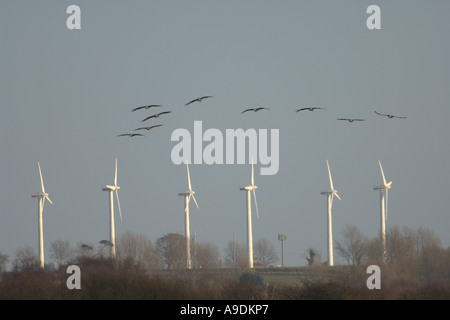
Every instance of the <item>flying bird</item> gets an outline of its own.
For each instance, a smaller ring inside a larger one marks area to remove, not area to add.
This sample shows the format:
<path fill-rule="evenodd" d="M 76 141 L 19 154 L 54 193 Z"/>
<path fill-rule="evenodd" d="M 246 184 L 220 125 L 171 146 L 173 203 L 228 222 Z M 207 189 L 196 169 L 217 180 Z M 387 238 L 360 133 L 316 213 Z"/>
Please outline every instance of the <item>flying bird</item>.
<path fill-rule="evenodd" d="M 325 108 L 315 107 L 306 107 L 298 109 L 297 108 L 296 112 L 303 111 L 303 110 L 307 110 L 312 111 L 316 109 L 321 109 L 325 110 Z"/>
<path fill-rule="evenodd" d="M 142 106 L 132 109 L 132 111 L 135 111 L 141 109 L 148 109 L 154 107 L 161 107 L 161 105 L 145 105 L 147 106 Z"/>
<path fill-rule="evenodd" d="M 262 107 L 259 107 L 255 108 L 250 108 L 243 111 L 242 110 L 242 114 L 248 111 L 252 111 L 256 112 L 260 110 L 266 109 L 267 110 L 271 110 L 268 108 Z"/>
<path fill-rule="evenodd" d="M 212 96 L 203 96 L 192 100 L 184 105 L 186 105 L 186 106 L 192 103 L 197 101 L 200 102 L 204 99 L 214 97 Z"/>
<path fill-rule="evenodd" d="M 155 125 L 147 127 L 143 127 L 135 129 L 134 131 L 146 129 L 147 130 L 151 130 L 153 128 L 162 126 L 162 124 L 158 124 L 160 125 Z"/>
<path fill-rule="evenodd" d="M 163 111 L 165 112 L 161 112 L 148 117 L 142 120 L 141 122 L 143 122 L 151 118 L 158 118 L 160 115 L 165 114 L 171 113 L 171 111 Z"/>
<path fill-rule="evenodd" d="M 143 136 L 142 134 L 132 133 L 124 133 L 126 134 L 121 134 L 117 136 L 127 136 L 131 137 L 138 136 Z"/>
<path fill-rule="evenodd" d="M 389 118 L 399 118 L 404 119 L 408 117 L 398 116 L 397 116 L 389 114 L 383 114 L 377 112 L 377 111 L 373 111 L 378 115 L 383 116 L 387 116 Z"/>
<path fill-rule="evenodd" d="M 341 118 L 336 120 L 345 120 L 350 122 L 350 123 L 354 121 L 365 121 L 365 119 L 361 119 L 345 118 Z"/>

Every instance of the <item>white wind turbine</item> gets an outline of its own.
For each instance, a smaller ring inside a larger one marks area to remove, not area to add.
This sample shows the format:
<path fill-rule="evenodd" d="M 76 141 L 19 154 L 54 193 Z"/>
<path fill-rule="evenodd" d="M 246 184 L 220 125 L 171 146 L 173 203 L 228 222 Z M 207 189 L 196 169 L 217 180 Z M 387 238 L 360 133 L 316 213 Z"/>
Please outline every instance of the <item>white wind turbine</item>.
<path fill-rule="evenodd" d="M 39 251 L 40 267 L 44 269 L 44 254 L 43 233 L 43 219 L 42 215 L 45 201 L 46 198 L 51 204 L 53 204 L 49 197 L 49 194 L 45 192 L 45 190 L 41 171 L 40 164 L 38 161 L 38 165 L 41 183 L 41 192 L 36 194 L 31 195 L 34 198 L 38 198 L 38 218 L 39 230 L 38 234 L 39 238 Z"/>
<path fill-rule="evenodd" d="M 386 244 L 385 225 L 387 217 L 388 197 L 388 191 L 391 187 L 392 181 L 387 183 L 384 174 L 380 160 L 378 160 L 382 176 L 383 181 L 383 185 L 380 185 L 373 188 L 375 190 L 380 190 L 380 227 L 381 231 L 382 253 L 383 262 L 386 262 Z"/>
<path fill-rule="evenodd" d="M 122 216 L 119 198 L 118 194 L 118 190 L 121 188 L 117 185 L 117 157 L 115 160 L 115 170 L 114 185 L 107 185 L 101 190 L 105 191 L 109 191 L 110 209 L 110 242 L 112 243 L 111 248 L 111 256 L 114 260 L 116 256 L 115 243 L 115 235 L 114 212 L 114 197 L 113 193 L 115 192 L 119 209 L 120 218 L 122 221 Z"/>
<path fill-rule="evenodd" d="M 328 250 L 328 263 L 329 267 L 334 265 L 333 256 L 333 249 L 332 226 L 332 217 L 331 212 L 333 200 L 334 195 L 335 196 L 340 200 L 341 200 L 338 194 L 337 195 L 337 190 L 334 189 L 328 160 L 326 160 L 328 171 L 330 183 L 330 190 L 322 191 L 321 194 L 323 194 L 327 195 L 327 226 L 328 232 L 327 236 Z"/>
<path fill-rule="evenodd" d="M 258 187 L 254 183 L 254 173 L 253 158 L 252 161 L 252 168 L 251 181 L 251 185 L 245 187 L 241 187 L 240 190 L 247 191 L 247 198 L 246 196 L 247 202 L 247 236 L 248 256 L 248 260 L 249 268 L 253 268 L 253 249 L 252 230 L 251 207 L 251 192 L 253 192 L 257 217 L 259 220 L 259 215 L 255 191 Z"/>
<path fill-rule="evenodd" d="M 185 197 L 185 226 L 186 246 L 186 250 L 187 250 L 186 254 L 187 264 L 186 262 L 187 269 L 191 269 L 191 263 L 190 242 L 190 235 L 189 212 L 189 204 L 192 197 L 197 207 L 197 209 L 199 208 L 196 200 L 194 194 L 196 193 L 192 189 L 191 185 L 189 169 L 188 165 L 188 161 L 186 160 L 187 169 L 188 185 L 188 191 L 183 192 L 177 194 Z"/>

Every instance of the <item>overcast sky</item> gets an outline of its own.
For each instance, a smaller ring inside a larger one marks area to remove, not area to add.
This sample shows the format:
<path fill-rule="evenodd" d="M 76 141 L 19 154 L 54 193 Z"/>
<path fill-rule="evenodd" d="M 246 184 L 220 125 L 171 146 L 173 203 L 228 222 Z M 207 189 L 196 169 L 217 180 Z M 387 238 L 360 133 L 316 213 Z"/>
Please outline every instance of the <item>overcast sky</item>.
<path fill-rule="evenodd" d="M 253 217 L 253 237 L 269 239 L 282 256 L 277 234 L 286 233 L 285 264 L 289 266 L 305 265 L 307 249 L 315 247 L 326 261 L 326 197 L 319 192 L 329 188 L 326 160 L 330 163 L 334 186 L 341 198 L 333 202 L 333 232 L 335 240 L 341 240 L 340 232 L 345 225 L 355 225 L 369 237 L 377 236 L 380 226 L 380 199 L 373 187 L 382 183 L 378 160 L 382 163 L 387 180 L 393 182 L 389 194 L 387 227 L 430 228 L 439 237 L 444 247 L 450 246 L 449 177 L 450 60 L 450 1 L 193 1 L 2 1 L 0 5 L 0 253 L 8 254 L 12 260 L 18 247 L 30 246 L 38 250 L 37 200 L 30 196 L 40 191 L 38 160 L 41 165 L 45 186 L 54 205 L 46 203 L 44 210 L 44 235 L 46 262 L 51 262 L 48 245 L 57 239 L 96 244 L 109 236 L 109 201 L 103 186 L 114 182 L 114 160 L 118 158 L 118 182 L 123 221 L 116 214 L 116 236 L 127 231 L 144 234 L 153 241 L 170 232 L 184 233 L 184 199 L 177 194 L 187 188 L 186 166 L 173 164 L 171 153 L 177 142 L 170 139 L 175 129 L 185 128 L 194 137 L 194 120 L 202 121 L 203 132 L 212 127 L 225 135 L 227 129 L 279 129 L 279 171 L 274 175 L 261 175 L 259 162 L 255 167 L 255 184 L 260 218 Z M 214 243 L 222 253 L 228 240 L 246 243 L 246 197 L 239 187 L 250 184 L 251 165 L 247 158 L 246 164 L 190 164 L 191 181 L 200 209 L 191 206 L 191 234 L 196 233 L 197 241 Z M 366 7 L 375 3 L 381 7 L 381 30 L 368 30 Z M 66 25 L 68 5 L 81 7 L 81 30 L 69 30 Z M 145 137 L 117 137 L 142 126 L 161 123 L 162 127 L 143 132 Z M 130 111 L 146 104 L 162 104 L 160 109 Z M 156 111 L 173 111 L 156 119 L 142 120 Z M 319 106 L 327 110 L 294 112 L 300 107 Z M 186 102 L 205 94 L 214 97 L 185 106 Z M 271 109 L 241 114 L 244 109 L 259 106 Z M 400 119 L 376 115 L 373 111 L 407 117 Z M 337 118 L 362 118 L 366 121 L 349 123 Z"/>

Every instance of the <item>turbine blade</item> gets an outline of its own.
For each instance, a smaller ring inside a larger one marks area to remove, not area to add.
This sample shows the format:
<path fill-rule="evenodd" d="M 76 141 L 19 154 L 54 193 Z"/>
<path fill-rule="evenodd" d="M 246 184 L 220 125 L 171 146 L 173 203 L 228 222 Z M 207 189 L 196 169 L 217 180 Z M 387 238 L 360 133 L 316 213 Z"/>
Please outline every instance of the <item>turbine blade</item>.
<path fill-rule="evenodd" d="M 188 162 L 186 161 L 187 168 L 188 182 L 188 187 L 189 191 L 192 191 L 191 186 L 190 175 L 189 171 Z"/>
<path fill-rule="evenodd" d="M 192 198 L 193 198 L 195 203 L 197 207 L 198 210 L 199 207 L 196 200 L 194 195 L 192 193 Z"/>
<path fill-rule="evenodd" d="M 331 190 L 334 190 L 332 179 L 329 165 L 328 160 L 326 160 L 328 171 L 329 175 L 330 185 Z"/>
<path fill-rule="evenodd" d="M 341 199 L 337 193 L 335 194 L 338 199 L 341 200 Z"/>
<path fill-rule="evenodd" d="M 119 209 L 119 211 L 121 222 L 122 220 L 122 216 L 120 204 L 118 193 L 118 191 L 116 188 L 115 192 L 116 190 L 116 196 Z"/>
<path fill-rule="evenodd" d="M 252 168 L 251 181 L 251 185 L 254 186 L 254 170 L 253 157 L 252 160 Z"/>
<path fill-rule="evenodd" d="M 386 181 L 382 167 L 380 160 L 379 159 L 379 164 L 381 171 L 383 182 L 384 185 L 386 185 Z"/>
<path fill-rule="evenodd" d="M 53 204 L 49 197 L 46 195 L 45 198 L 52 204 Z"/>
<path fill-rule="evenodd" d="M 41 189 L 44 194 L 45 192 L 45 190 L 42 176 L 41 169 L 39 161 L 38 163 L 39 171 L 41 183 Z"/>
<path fill-rule="evenodd" d="M 117 186 L 117 157 L 115 160 L 115 172 L 114 185 Z"/>
<path fill-rule="evenodd" d="M 257 215 L 258 220 L 259 219 L 259 215 L 257 202 L 256 197 L 255 189 L 253 189 L 253 193 L 255 204 L 256 211 Z"/>

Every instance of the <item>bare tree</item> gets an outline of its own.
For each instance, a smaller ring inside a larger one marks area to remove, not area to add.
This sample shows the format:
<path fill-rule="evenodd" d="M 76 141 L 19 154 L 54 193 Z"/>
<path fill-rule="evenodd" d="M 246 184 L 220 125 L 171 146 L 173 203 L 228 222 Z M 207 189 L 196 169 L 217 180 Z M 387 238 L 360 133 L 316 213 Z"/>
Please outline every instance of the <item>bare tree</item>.
<path fill-rule="evenodd" d="M 37 254 L 36 253 L 33 248 L 29 246 L 25 246 L 18 249 L 17 249 L 16 253 L 16 257 L 13 261 L 13 269 L 17 271 L 35 271 L 40 269 L 40 266 Z"/>
<path fill-rule="evenodd" d="M 6 265 L 9 259 L 9 256 L 6 254 L 4 254 L 0 253 L 0 273 L 4 272 L 6 269 Z"/>
<path fill-rule="evenodd" d="M 279 259 L 276 253 L 276 251 L 274 245 L 268 240 L 264 238 L 263 238 L 256 241 L 254 247 L 254 255 L 256 260 L 263 263 L 266 266 L 276 263 Z"/>
<path fill-rule="evenodd" d="M 336 245 L 335 247 L 337 254 L 344 258 L 348 263 L 354 266 L 361 265 L 365 256 L 367 252 L 368 239 L 362 234 L 356 226 L 352 225 L 347 225 L 341 230 L 341 235 L 343 239 L 342 242 L 336 240 Z"/>
<path fill-rule="evenodd" d="M 59 266 L 67 263 L 73 258 L 74 252 L 70 245 L 70 242 L 66 240 L 54 240 L 50 245 L 50 256 L 56 263 Z"/>
<path fill-rule="evenodd" d="M 125 232 L 116 240 L 116 259 L 118 263 L 124 267 L 128 268 L 146 269 L 146 270 L 155 268 L 158 264 L 151 241 L 144 235 L 131 232 Z"/>
<path fill-rule="evenodd" d="M 217 246 L 211 243 L 208 242 L 204 243 L 196 243 L 193 258 L 193 265 L 197 268 L 217 268 L 221 266 L 221 261 L 219 253 Z"/>
<path fill-rule="evenodd" d="M 225 266 L 234 268 L 238 267 L 242 268 L 248 266 L 247 251 L 245 244 L 240 244 L 233 240 L 227 242 L 227 247 L 223 249 L 224 251 L 224 262 Z"/>
<path fill-rule="evenodd" d="M 157 239 L 157 247 L 160 253 L 162 266 L 168 269 L 181 268 L 186 268 L 186 239 L 183 235 L 176 233 L 169 233 Z"/>
<path fill-rule="evenodd" d="M 414 247 L 415 237 L 414 232 L 410 232 L 406 227 L 402 231 L 409 231 L 406 233 L 402 232 L 398 226 L 394 226 L 389 228 L 386 234 L 386 240 L 387 262 L 393 267 L 399 270 L 406 270 L 405 268 L 410 266 L 407 265 L 414 261 L 415 252 L 414 251 Z"/>

